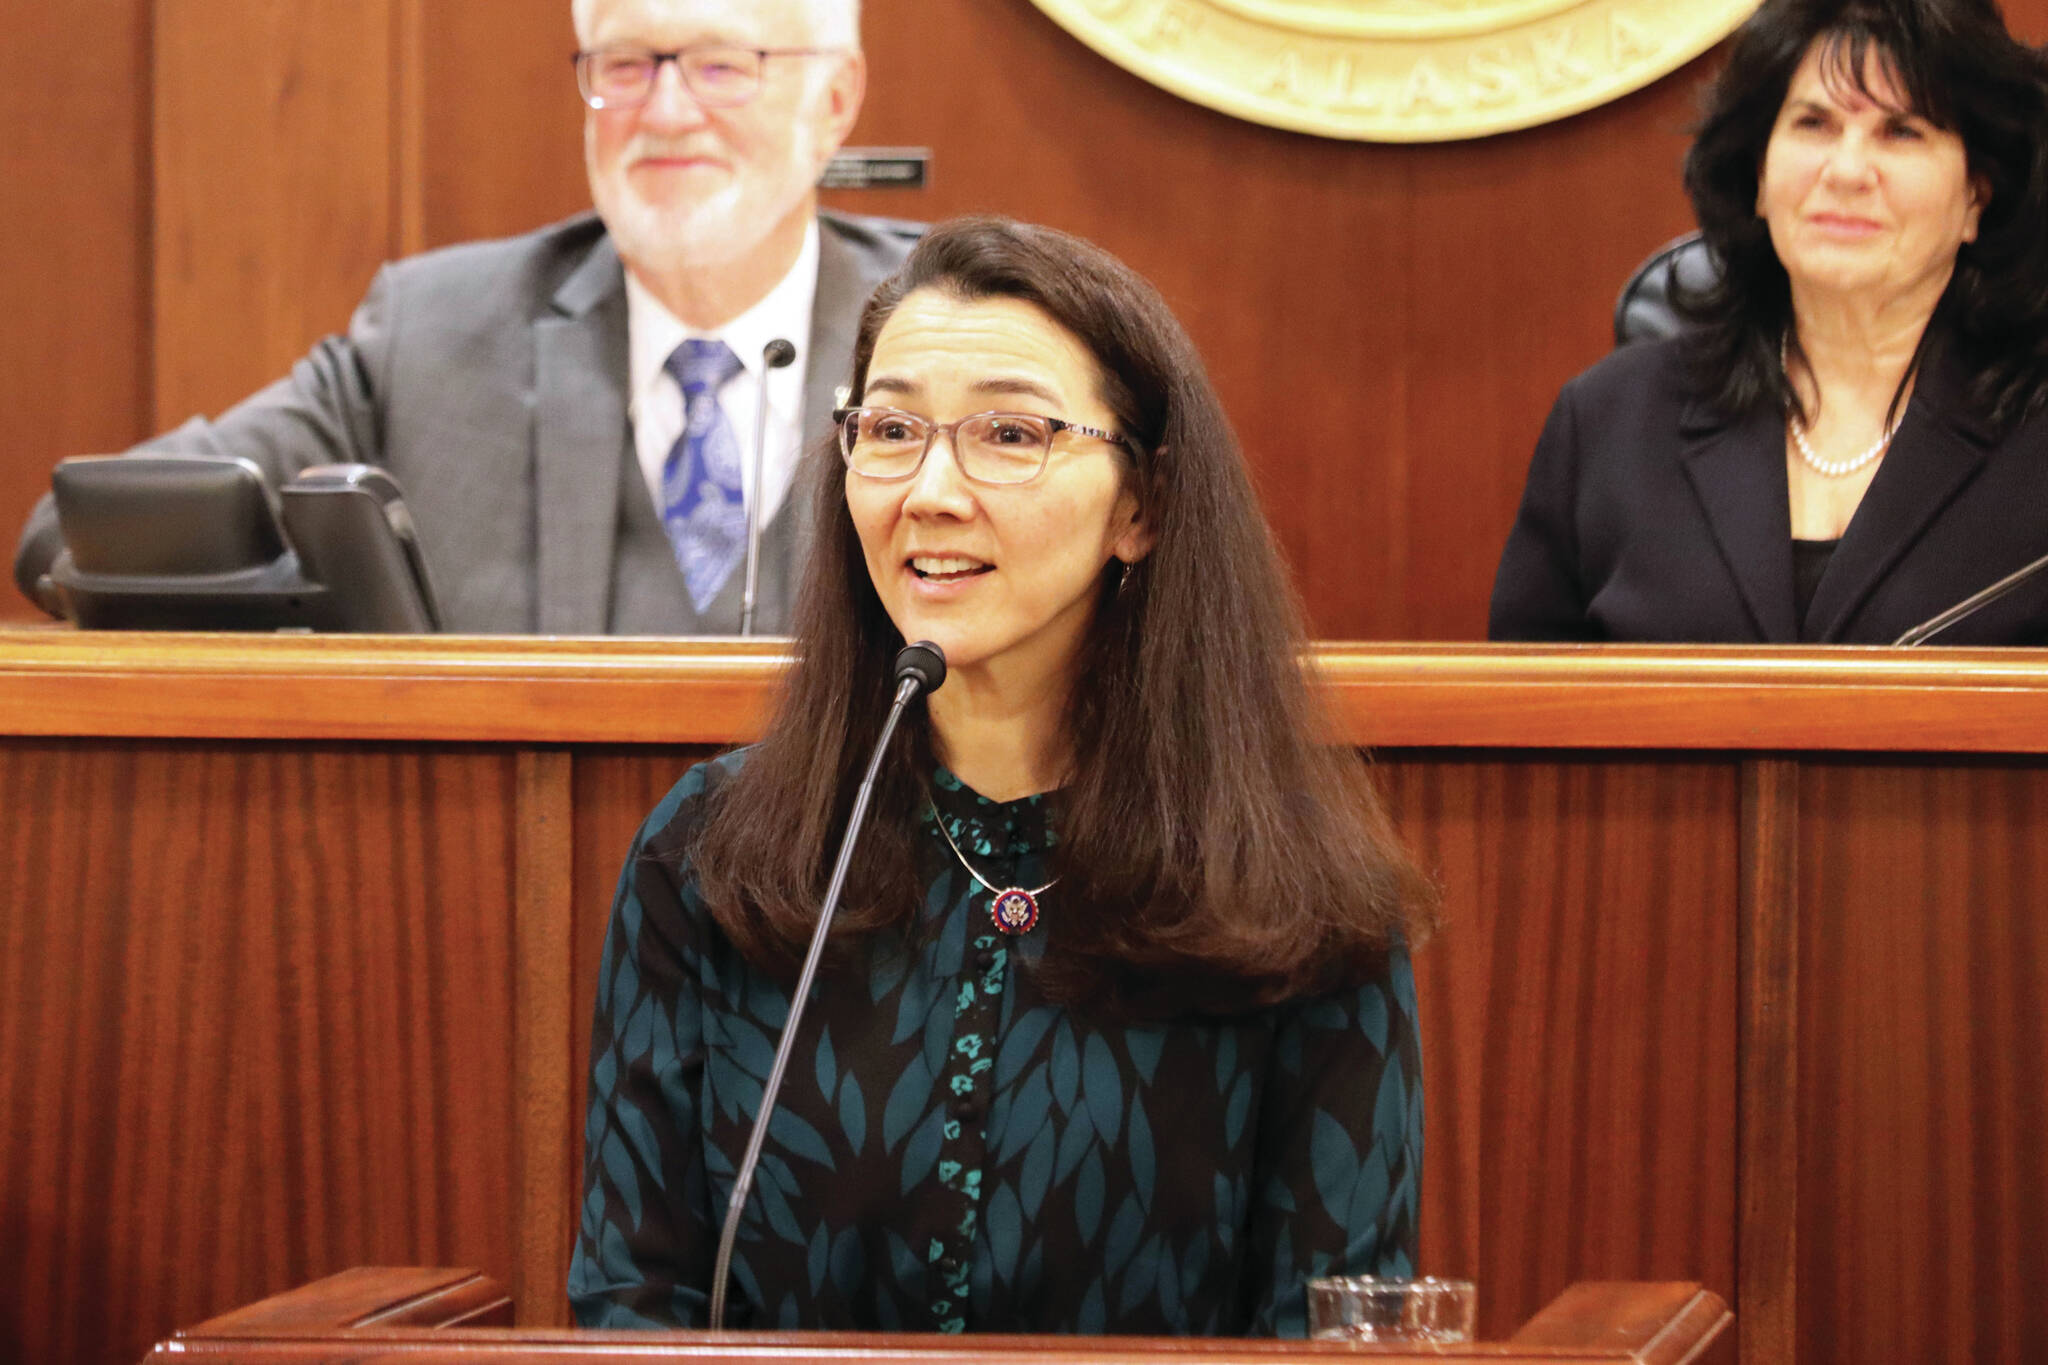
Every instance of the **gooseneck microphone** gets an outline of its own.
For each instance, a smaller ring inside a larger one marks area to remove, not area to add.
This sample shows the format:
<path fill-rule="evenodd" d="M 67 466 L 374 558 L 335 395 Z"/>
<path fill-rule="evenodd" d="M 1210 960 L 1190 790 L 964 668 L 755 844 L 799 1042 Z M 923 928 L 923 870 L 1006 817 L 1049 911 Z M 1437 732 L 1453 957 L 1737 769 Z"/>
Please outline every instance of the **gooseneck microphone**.
<path fill-rule="evenodd" d="M 798 1033 L 805 1005 L 827 940 L 882 758 L 906 707 L 917 695 L 937 690 L 945 679 L 946 667 L 943 653 L 935 643 L 920 641 L 899 650 L 893 665 L 897 682 L 893 702 L 858 789 L 809 948 L 790 1001 L 790 1005 L 743 1158 L 737 1170 L 716 1255 L 707 1325 L 714 1331 L 723 1326 L 730 1265 L 741 1217 L 757 1168 L 775 1103 Z"/>
<path fill-rule="evenodd" d="M 2044 555 L 1902 634 L 1893 644 L 1897 646 L 1916 646 L 1924 643 L 1935 635 L 1957 624 L 2027 583 L 2048 569 L 2048 555 Z"/>
<path fill-rule="evenodd" d="M 750 491 L 746 499 L 746 537 L 743 593 L 740 634 L 752 635 L 757 593 L 764 482 L 765 449 L 768 439 L 768 379 L 773 371 L 790 365 L 796 357 L 796 349 L 787 339 L 775 338 L 764 346 L 762 354 L 763 369 L 757 397 L 755 440 L 752 458 Z"/>

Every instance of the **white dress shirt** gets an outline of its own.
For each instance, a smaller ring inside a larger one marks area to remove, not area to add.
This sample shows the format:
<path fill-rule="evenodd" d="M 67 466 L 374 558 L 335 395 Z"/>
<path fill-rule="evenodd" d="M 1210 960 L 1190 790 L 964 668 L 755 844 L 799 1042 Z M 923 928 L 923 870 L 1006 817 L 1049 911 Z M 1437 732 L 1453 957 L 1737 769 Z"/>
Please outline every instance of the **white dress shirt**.
<path fill-rule="evenodd" d="M 638 460 L 657 514 L 662 511 L 662 479 L 665 462 L 684 429 L 684 403 L 680 385 L 665 367 L 670 354 L 687 339 L 710 338 L 724 341 L 744 367 L 717 394 L 742 452 L 744 493 L 752 501 L 757 406 L 764 374 L 762 352 L 771 340 L 786 339 L 797 351 L 792 364 L 768 373 L 767 439 L 762 465 L 761 525 L 768 525 L 788 494 L 803 447 L 802 407 L 819 258 L 819 230 L 815 219 L 808 226 L 799 255 L 789 272 L 755 305 L 720 328 L 705 332 L 685 326 L 627 271 L 630 374 L 629 408 Z"/>

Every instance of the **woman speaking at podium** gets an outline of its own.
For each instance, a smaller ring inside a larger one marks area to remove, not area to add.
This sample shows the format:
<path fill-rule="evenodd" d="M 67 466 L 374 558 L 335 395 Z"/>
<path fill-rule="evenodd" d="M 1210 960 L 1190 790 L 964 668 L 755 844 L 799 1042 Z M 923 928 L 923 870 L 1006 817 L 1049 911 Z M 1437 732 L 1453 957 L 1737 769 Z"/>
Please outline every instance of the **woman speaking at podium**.
<path fill-rule="evenodd" d="M 731 1260 L 729 1323 L 768 1327 L 1070 1333 L 1303 1334 L 1303 1279 L 1324 1273 L 1413 1273 L 1420 1171 L 1421 1093 L 1413 982 L 1405 947 L 1428 923 L 1431 894 L 1399 849 L 1356 756 L 1327 749 L 1299 664 L 1300 621 L 1231 432 L 1192 345 L 1153 288 L 1096 247 L 1047 229 L 984 218 L 940 226 L 868 305 L 855 347 L 854 406 L 806 473 L 818 538 L 797 615 L 796 662 L 762 742 L 692 769 L 645 821 L 620 880 L 598 982 L 580 1231 L 568 1288 L 585 1326 L 703 1325 L 719 1231 L 838 840 L 895 689 L 890 663 L 906 640 L 935 641 L 948 661 L 943 684 L 911 709 L 886 749 L 829 948 L 801 1025 Z"/>

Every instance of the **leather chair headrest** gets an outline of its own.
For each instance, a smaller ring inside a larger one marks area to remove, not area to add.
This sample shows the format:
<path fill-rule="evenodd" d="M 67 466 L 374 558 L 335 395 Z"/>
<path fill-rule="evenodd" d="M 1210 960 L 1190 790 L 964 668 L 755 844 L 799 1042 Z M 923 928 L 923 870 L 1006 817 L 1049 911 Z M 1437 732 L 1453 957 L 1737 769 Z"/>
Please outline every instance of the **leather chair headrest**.
<path fill-rule="evenodd" d="M 1719 277 L 1719 266 L 1696 230 L 1661 247 L 1637 268 L 1620 292 L 1614 308 L 1613 329 L 1616 346 L 1639 341 L 1662 340 L 1683 332 L 1689 325 L 1672 304 L 1674 281 L 1694 292 L 1710 287 Z"/>

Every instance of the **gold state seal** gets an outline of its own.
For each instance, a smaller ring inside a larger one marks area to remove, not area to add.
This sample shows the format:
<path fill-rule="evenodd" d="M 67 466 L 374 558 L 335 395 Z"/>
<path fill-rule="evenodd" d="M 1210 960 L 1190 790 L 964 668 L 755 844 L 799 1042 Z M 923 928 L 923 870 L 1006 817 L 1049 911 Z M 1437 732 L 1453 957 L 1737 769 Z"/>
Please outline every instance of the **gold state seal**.
<path fill-rule="evenodd" d="M 1564 117 L 1647 85 L 1718 42 L 1755 9 L 1759 0 L 1032 0 L 1052 19 L 1108 59 L 1158 86 L 1201 104 L 1258 123 L 1325 136 L 1384 141 L 1450 140 L 1501 132 Z"/>

